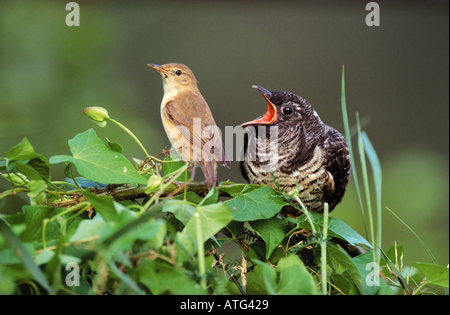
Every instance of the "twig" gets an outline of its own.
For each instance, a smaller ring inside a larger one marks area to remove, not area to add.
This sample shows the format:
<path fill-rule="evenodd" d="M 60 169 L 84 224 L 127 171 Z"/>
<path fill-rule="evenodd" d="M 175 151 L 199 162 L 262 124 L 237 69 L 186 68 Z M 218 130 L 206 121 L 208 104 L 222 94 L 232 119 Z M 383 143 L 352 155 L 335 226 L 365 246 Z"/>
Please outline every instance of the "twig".
<path fill-rule="evenodd" d="M 104 190 L 99 190 L 97 194 L 100 195 L 105 195 L 107 194 L 113 197 L 116 201 L 120 201 L 144 198 L 151 196 L 145 193 L 146 187 L 142 186 L 140 187 L 136 187 L 117 189 L 109 193 Z M 191 182 L 186 185 L 186 191 L 189 192 L 189 191 L 194 192 L 201 196 L 205 196 L 208 192 L 207 186 L 203 183 L 199 182 Z M 48 204 L 48 206 L 65 208 L 70 207 L 88 199 L 84 196 L 74 199 L 59 201 Z M 161 194 L 161 198 L 174 195 L 179 192 L 184 188 L 184 185 L 178 186 L 174 184 L 166 188 L 163 194 Z M 226 197 L 232 197 L 227 193 L 219 190 L 219 196 Z"/>

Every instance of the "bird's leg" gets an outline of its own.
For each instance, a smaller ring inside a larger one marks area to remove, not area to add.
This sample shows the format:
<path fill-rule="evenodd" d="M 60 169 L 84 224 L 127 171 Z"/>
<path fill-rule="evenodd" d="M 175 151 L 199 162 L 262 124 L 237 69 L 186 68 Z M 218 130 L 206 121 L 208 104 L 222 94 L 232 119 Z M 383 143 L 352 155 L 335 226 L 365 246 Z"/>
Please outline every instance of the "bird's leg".
<path fill-rule="evenodd" d="M 195 175 L 196 166 L 196 162 L 192 163 L 194 164 L 189 164 L 188 168 L 186 169 L 189 170 L 190 176 L 192 180 L 194 179 Z"/>

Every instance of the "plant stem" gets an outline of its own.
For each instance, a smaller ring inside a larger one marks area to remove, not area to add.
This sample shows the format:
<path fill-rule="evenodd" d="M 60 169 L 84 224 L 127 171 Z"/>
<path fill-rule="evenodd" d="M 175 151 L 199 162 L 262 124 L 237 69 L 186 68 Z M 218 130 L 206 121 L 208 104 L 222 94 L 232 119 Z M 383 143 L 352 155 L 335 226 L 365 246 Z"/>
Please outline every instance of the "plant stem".
<path fill-rule="evenodd" d="M 159 190 L 153 194 L 153 195 L 145 204 L 141 209 L 140 214 L 140 215 L 144 213 L 156 200 L 157 199 L 164 193 L 166 188 L 172 184 L 175 180 L 175 179 L 186 171 L 188 166 L 187 162 L 183 167 L 181 167 L 177 173 L 173 175 L 172 176 L 166 183 L 162 184 Z"/>
<path fill-rule="evenodd" d="M 108 120 L 116 124 L 129 134 L 138 144 L 144 152 L 147 158 L 149 155 L 148 153 L 142 144 L 136 136 L 127 128 L 119 122 L 111 118 L 105 118 Z"/>
<path fill-rule="evenodd" d="M 356 120 L 358 135 L 358 148 L 363 179 L 364 188 L 366 200 L 367 210 L 369 222 L 370 239 L 373 249 L 374 249 L 373 254 L 373 260 L 376 264 L 377 260 L 376 253 L 374 225 L 373 219 L 373 215 L 371 205 L 371 198 L 370 194 L 368 174 L 365 155 L 365 151 L 359 120 L 359 114 L 360 113 L 356 112 Z M 381 222 L 378 223 L 381 224 Z"/>
<path fill-rule="evenodd" d="M 205 261 L 205 257 L 204 248 L 201 230 L 199 213 L 195 212 L 193 215 L 195 219 L 195 221 L 197 228 L 196 234 L 197 240 L 198 257 L 199 265 L 199 274 L 201 279 L 200 280 L 201 287 L 206 290 L 206 280 L 205 273 L 206 275 Z"/>
<path fill-rule="evenodd" d="M 321 268 L 322 284 L 322 294 L 327 295 L 327 262 L 326 241 L 327 237 L 328 221 L 328 207 L 329 209 L 328 203 L 324 203 L 323 224 L 323 236 L 321 244 L 320 242 L 321 250 L 321 262 L 322 270 Z"/>
<path fill-rule="evenodd" d="M 302 202 L 297 195 L 292 197 L 298 202 L 302 209 L 304 214 L 305 214 L 311 226 L 311 229 L 314 234 L 316 234 L 316 230 L 312 220 L 309 214 L 309 212 L 306 208 Z"/>

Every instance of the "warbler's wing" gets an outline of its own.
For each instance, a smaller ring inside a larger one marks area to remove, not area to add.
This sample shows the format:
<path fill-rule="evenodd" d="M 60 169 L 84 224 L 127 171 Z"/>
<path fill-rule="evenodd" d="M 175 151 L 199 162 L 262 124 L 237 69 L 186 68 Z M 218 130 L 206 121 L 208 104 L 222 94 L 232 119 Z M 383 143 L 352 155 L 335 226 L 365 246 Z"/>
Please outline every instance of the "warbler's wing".
<path fill-rule="evenodd" d="M 208 161 L 217 161 L 222 165 L 230 167 L 230 162 L 221 139 L 219 131 L 212 116 L 211 112 L 206 102 L 199 93 L 196 98 L 187 96 L 180 98 L 180 103 L 175 106 L 174 101 L 168 102 L 162 109 L 163 115 L 166 117 L 167 123 L 172 128 L 176 127 L 176 130 L 181 133 L 186 140 L 189 140 L 190 145 L 194 148 L 194 154 L 200 154 L 201 156 L 196 158 L 196 160 L 202 159 Z"/>
<path fill-rule="evenodd" d="M 169 101 L 161 110 L 162 118 L 164 126 L 169 139 L 174 148 L 178 149 L 177 151 L 184 159 L 189 161 L 193 161 L 192 142 L 191 131 L 190 127 L 185 125 L 186 119 L 182 116 L 180 112 L 176 111 L 176 107 L 173 101 Z"/>

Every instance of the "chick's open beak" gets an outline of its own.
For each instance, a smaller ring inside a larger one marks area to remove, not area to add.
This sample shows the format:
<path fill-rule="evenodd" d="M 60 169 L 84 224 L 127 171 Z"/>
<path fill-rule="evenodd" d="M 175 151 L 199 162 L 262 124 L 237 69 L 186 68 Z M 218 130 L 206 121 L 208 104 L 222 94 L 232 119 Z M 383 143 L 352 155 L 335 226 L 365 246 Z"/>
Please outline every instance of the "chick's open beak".
<path fill-rule="evenodd" d="M 262 87 L 254 85 L 252 87 L 259 90 L 263 95 L 268 105 L 268 109 L 266 113 L 262 118 L 247 122 L 241 125 L 242 128 L 252 125 L 265 124 L 269 124 L 273 123 L 276 119 L 277 110 L 275 105 L 270 101 L 271 94 L 272 93 Z"/>

